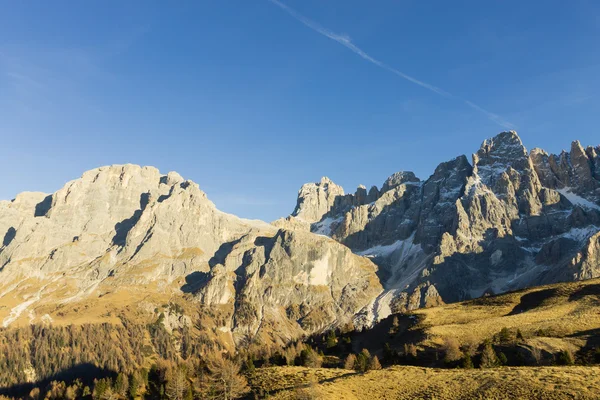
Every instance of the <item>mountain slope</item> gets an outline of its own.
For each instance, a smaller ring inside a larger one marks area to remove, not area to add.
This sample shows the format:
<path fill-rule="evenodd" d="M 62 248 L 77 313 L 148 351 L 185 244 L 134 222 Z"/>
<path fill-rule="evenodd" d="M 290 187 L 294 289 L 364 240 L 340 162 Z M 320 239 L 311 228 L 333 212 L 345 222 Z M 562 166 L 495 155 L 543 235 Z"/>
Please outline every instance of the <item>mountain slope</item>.
<path fill-rule="evenodd" d="M 154 168 L 126 165 L 105 167 L 89 171 L 50 196 L 37 193 L 23 193 L 11 202 L 0 202 L 0 231 L 4 237 L 0 251 L 0 319 L 5 327 L 17 323 L 52 321 L 69 323 L 80 318 L 87 322 L 110 320 L 113 312 L 127 307 L 148 320 L 157 318 L 157 307 L 178 299 L 191 310 L 205 305 L 215 325 L 210 327 L 230 341 L 238 342 L 259 335 L 271 335 L 273 340 L 287 340 L 331 326 L 347 323 L 382 290 L 376 275 L 376 266 L 366 259 L 352 254 L 350 250 L 332 240 L 308 233 L 297 233 L 280 230 L 265 222 L 244 220 L 217 210 L 195 183 L 185 180 L 175 173 L 164 175 Z M 171 318 L 173 323 L 189 324 L 192 312 Z M 72 310 L 86 310 L 84 316 Z"/>
<path fill-rule="evenodd" d="M 537 148 L 528 153 L 517 133 L 510 130 L 485 141 L 472 157 L 472 164 L 464 155 L 439 165 L 431 177 L 424 181 L 417 179 L 412 172 L 399 172 L 387 179 L 380 189 L 359 187 L 354 195 L 343 195 L 343 189 L 329 180 L 303 186 L 299 192 L 298 205 L 286 223 L 291 227 L 310 226 L 310 231 L 327 235 L 351 248 L 355 253 L 371 257 L 380 267 L 380 276 L 386 291 L 374 303 L 370 316 L 380 318 L 390 313 L 440 303 L 438 293 L 445 302 L 452 302 L 539 284 L 600 277 L 598 249 L 600 218 L 600 161 L 598 147 L 583 148 L 579 142 L 572 142 L 571 151 L 552 156 Z"/>
<path fill-rule="evenodd" d="M 28 323 L 119 322 L 117 315 L 124 310 L 142 320 L 156 321 L 165 312 L 163 322 L 168 329 L 182 325 L 195 326 L 230 344 L 285 342 L 352 323 L 356 328 L 370 326 L 391 314 L 547 283 L 600 277 L 600 149 L 573 143 L 570 152 L 552 156 L 539 149 L 528 152 L 515 132 L 510 131 L 484 141 L 470 162 L 464 154 L 439 165 L 427 180 L 421 181 L 412 172 L 400 171 L 391 176 L 379 187 L 360 187 L 350 195 L 328 178 L 302 187 L 292 216 L 270 223 L 246 220 L 219 211 L 198 186 L 173 172 L 164 175 L 154 168 L 131 165 L 104 167 L 89 171 L 53 194 L 21 193 L 13 201 L 0 201 L 0 316 L 3 326 Z"/>

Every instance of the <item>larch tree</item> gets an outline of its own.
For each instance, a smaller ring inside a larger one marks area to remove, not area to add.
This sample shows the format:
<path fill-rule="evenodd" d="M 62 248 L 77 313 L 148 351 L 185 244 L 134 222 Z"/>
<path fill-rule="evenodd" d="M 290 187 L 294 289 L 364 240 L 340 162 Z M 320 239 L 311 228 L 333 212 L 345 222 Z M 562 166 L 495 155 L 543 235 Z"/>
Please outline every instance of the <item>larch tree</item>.
<path fill-rule="evenodd" d="M 240 397 L 249 391 L 249 389 L 246 378 L 240 374 L 241 365 L 237 362 L 224 357 L 218 352 L 207 357 L 206 361 L 207 367 L 210 372 L 209 377 L 209 396 L 215 399 L 232 400 Z"/>

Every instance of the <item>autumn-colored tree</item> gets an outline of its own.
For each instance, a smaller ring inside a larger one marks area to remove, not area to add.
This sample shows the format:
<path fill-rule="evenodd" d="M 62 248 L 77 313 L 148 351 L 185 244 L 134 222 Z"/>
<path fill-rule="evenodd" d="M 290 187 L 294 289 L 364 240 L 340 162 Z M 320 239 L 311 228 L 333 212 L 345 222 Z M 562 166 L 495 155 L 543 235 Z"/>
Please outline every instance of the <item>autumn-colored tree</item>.
<path fill-rule="evenodd" d="M 337 344 L 338 340 L 337 338 L 334 330 L 331 330 L 327 335 L 326 343 L 326 347 L 329 349 L 334 348 Z"/>
<path fill-rule="evenodd" d="M 371 358 L 370 352 L 366 349 L 363 349 L 357 356 L 356 358 L 355 367 L 354 369 L 358 372 L 364 372 L 368 370 L 369 363 Z"/>
<path fill-rule="evenodd" d="M 39 399 L 41 394 L 40 395 L 40 390 L 39 388 L 35 388 L 31 390 L 29 394 L 29 398 L 32 400 L 37 400 Z"/>
<path fill-rule="evenodd" d="M 353 370 L 355 369 L 356 357 L 353 353 L 350 353 L 345 360 L 344 367 L 345 369 L 349 370 Z"/>
<path fill-rule="evenodd" d="M 404 354 L 406 357 L 415 358 L 417 357 L 417 349 L 416 345 L 412 344 L 413 343 L 407 344 L 405 342 L 404 349 Z"/>
<path fill-rule="evenodd" d="M 444 361 L 447 363 L 453 363 L 461 359 L 463 355 L 460 349 L 459 344 L 456 338 L 452 337 L 445 337 L 443 347 L 444 355 Z"/>
<path fill-rule="evenodd" d="M 376 355 L 371 358 L 371 359 L 368 366 L 368 370 L 378 370 L 382 369 L 382 367 L 377 356 Z"/>
<path fill-rule="evenodd" d="M 189 387 L 189 383 L 185 366 L 178 366 L 175 368 L 171 369 L 167 375 L 167 384 L 166 382 L 165 392 L 168 398 L 174 400 L 184 400 L 184 399 Z"/>
<path fill-rule="evenodd" d="M 240 363 L 226 358 L 220 353 L 214 353 L 206 357 L 206 364 L 209 371 L 207 393 L 207 398 L 230 400 L 239 398 L 250 390 L 249 389 L 246 378 L 240 374 L 241 367 Z"/>
<path fill-rule="evenodd" d="M 500 366 L 500 361 L 497 356 L 490 342 L 485 342 L 484 347 L 481 357 L 480 368 L 492 368 Z"/>
<path fill-rule="evenodd" d="M 465 353 L 462 359 L 461 363 L 461 367 L 466 369 L 470 369 L 474 368 L 473 362 L 471 357 L 470 355 Z"/>
<path fill-rule="evenodd" d="M 319 368 L 322 362 L 321 358 L 318 353 L 311 348 L 308 347 L 301 351 L 300 355 L 300 359 L 301 365 L 312 368 Z"/>

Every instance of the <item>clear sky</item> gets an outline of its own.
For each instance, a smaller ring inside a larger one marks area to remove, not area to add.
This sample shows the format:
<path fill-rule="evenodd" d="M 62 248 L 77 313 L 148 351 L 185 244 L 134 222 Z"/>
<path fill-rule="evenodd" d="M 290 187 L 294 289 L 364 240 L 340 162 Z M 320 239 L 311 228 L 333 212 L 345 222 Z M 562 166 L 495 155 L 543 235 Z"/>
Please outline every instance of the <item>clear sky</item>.
<path fill-rule="evenodd" d="M 600 2 L 596 0 L 498 1 L 430 1 L 270 0 L 119 1 L 0 1 L 0 199 L 10 199 L 25 189 L 52 192 L 89 169 L 108 164 L 129 163 L 157 166 L 163 173 L 173 170 L 198 183 L 220 209 L 246 217 L 270 220 L 291 213 L 300 184 L 328 176 L 352 193 L 358 184 L 381 186 L 386 177 L 398 170 L 412 170 L 424 180 L 440 162 L 476 151 L 482 140 L 510 127 L 518 131 L 526 146 L 558 152 L 577 138 L 584 144 L 600 144 Z"/>

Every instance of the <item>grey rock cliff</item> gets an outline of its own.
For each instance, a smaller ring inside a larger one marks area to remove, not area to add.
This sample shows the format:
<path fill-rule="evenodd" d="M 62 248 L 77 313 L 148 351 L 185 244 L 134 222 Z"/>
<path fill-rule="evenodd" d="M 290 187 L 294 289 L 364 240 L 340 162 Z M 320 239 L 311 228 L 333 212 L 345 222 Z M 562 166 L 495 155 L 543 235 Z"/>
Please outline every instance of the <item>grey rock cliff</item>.
<path fill-rule="evenodd" d="M 420 299 L 424 297 L 423 290 L 429 291 L 429 305 L 444 301 L 455 301 L 539 284 L 598 276 L 600 268 L 596 262 L 595 235 L 600 228 L 599 147 L 584 147 L 573 141 L 570 152 L 552 156 L 539 149 L 528 152 L 516 132 L 510 130 L 485 141 L 472 157 L 472 165 L 464 155 L 440 164 L 428 180 L 420 181 L 410 172 L 399 172 L 389 177 L 378 192 L 377 199 L 368 203 L 348 202 L 345 195 L 333 202 L 346 207 L 332 207 L 322 220 L 313 223 L 311 229 L 347 245 L 356 253 L 370 257 L 380 268 L 379 275 L 386 290 L 373 304 L 370 318 L 380 318 L 392 311 L 427 306 Z"/>
<path fill-rule="evenodd" d="M 219 211 L 198 185 L 173 172 L 163 175 L 156 168 L 127 165 L 104 167 L 88 171 L 53 194 L 21 193 L 13 201 L 0 201 L 0 318 L 3 326 L 51 320 L 69 324 L 80 309 L 101 320 L 119 309 L 152 310 L 176 300 L 200 311 L 205 330 L 240 346 L 255 340 L 282 343 L 352 322 L 357 327 L 370 325 L 390 314 L 539 284 L 600 277 L 600 149 L 573 142 L 570 150 L 554 156 L 536 148 L 529 153 L 516 133 L 511 130 L 484 141 L 470 161 L 464 154 L 439 165 L 428 179 L 420 180 L 410 171 L 397 172 L 386 179 L 381 188 L 360 186 L 350 194 L 327 178 L 301 187 L 296 207 L 291 216 L 269 223 L 242 219 Z M 170 328 L 191 323 L 189 315 L 178 314 L 165 319 Z"/>
<path fill-rule="evenodd" d="M 98 168 L 69 183 L 52 195 L 25 192 L 13 200 L 0 202 L 0 234 L 3 238 L 0 250 L 0 318 L 4 326 L 28 320 L 34 322 L 48 311 L 54 319 L 67 305 L 93 307 L 109 298 L 107 307 L 117 307 L 113 303 L 135 308 L 139 299 L 159 305 L 166 298 L 203 303 L 209 315 L 220 315 L 219 332 L 238 342 L 266 335 L 274 341 L 290 340 L 350 321 L 383 290 L 376 275 L 377 267 L 368 259 L 355 255 L 347 248 L 332 240 L 309 232 L 281 229 L 265 222 L 245 220 L 219 211 L 196 184 L 172 172 L 166 175 L 151 167 L 125 165 Z M 297 228 L 306 222 L 282 222 Z M 342 194 L 331 183 L 331 194 Z"/>

